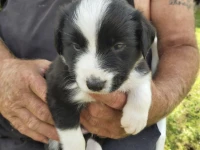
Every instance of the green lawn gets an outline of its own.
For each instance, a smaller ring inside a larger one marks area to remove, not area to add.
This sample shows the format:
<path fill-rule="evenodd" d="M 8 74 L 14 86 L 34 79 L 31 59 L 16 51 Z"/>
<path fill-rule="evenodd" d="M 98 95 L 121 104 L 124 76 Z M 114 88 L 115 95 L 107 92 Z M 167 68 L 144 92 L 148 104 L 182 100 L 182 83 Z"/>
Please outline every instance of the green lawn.
<path fill-rule="evenodd" d="M 172 114 L 168 117 L 167 130 L 167 139 L 166 143 L 165 150 L 200 150 L 200 75 L 199 75 L 192 89 L 188 95 L 183 101 L 179 107 L 174 110 Z M 196 31 L 197 41 L 200 49 L 200 9 L 199 9 L 196 14 Z"/>

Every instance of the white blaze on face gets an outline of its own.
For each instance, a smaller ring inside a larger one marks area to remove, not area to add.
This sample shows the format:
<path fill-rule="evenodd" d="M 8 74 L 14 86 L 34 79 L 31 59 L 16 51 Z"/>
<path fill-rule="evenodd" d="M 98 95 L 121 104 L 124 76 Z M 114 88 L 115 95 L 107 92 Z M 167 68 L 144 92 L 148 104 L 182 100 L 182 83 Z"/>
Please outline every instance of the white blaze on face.
<path fill-rule="evenodd" d="M 101 25 L 102 20 L 104 17 L 106 13 L 106 11 L 108 7 L 111 2 L 111 0 L 82 0 L 76 10 L 75 15 L 74 21 L 77 26 L 80 30 L 89 43 L 88 44 L 88 50 L 94 52 L 95 54 L 96 50 L 96 45 L 97 36 L 99 29 Z"/>
<path fill-rule="evenodd" d="M 88 52 L 83 54 L 78 58 L 78 60 L 76 64 L 75 70 L 76 74 L 76 80 L 78 84 L 78 85 L 83 91 L 87 92 L 91 91 L 87 88 L 86 81 L 86 80 L 90 78 L 92 76 L 98 78 L 103 81 L 106 81 L 105 88 L 100 92 L 107 93 L 110 91 L 112 84 L 112 80 L 115 74 L 110 72 L 108 72 L 104 70 L 99 67 L 97 59 L 93 53 Z"/>
<path fill-rule="evenodd" d="M 76 11 L 75 13 L 74 22 L 80 31 L 86 39 L 88 43 L 86 50 L 86 52 L 77 58 L 77 62 L 75 65 L 75 71 L 77 79 L 78 84 L 82 90 L 87 91 L 89 91 L 86 84 L 86 80 L 90 78 L 92 76 L 101 79 L 102 81 L 106 81 L 106 83 L 105 88 L 100 92 L 107 92 L 110 90 L 112 83 L 112 78 L 114 77 L 114 73 L 110 73 L 100 68 L 100 63 L 97 54 L 97 49 L 98 45 L 97 40 L 98 33 L 103 19 L 106 13 L 108 7 L 111 2 L 111 0 L 82 0 L 78 6 Z"/>

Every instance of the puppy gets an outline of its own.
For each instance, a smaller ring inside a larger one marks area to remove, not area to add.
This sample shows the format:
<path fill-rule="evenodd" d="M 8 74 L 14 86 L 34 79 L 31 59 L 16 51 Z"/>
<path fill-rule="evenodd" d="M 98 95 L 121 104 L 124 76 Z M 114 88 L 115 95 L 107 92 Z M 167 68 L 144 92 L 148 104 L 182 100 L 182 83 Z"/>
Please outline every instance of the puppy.
<path fill-rule="evenodd" d="M 47 101 L 55 123 L 60 139 L 61 146 L 63 150 L 83 150 L 87 149 L 98 150 L 102 149 L 100 145 L 94 141 L 91 136 L 86 142 L 82 133 L 79 119 L 81 110 L 88 103 L 96 101 L 90 97 L 89 93 L 104 94 L 119 91 L 127 93 L 128 97 L 127 102 L 123 109 L 123 115 L 121 119 L 121 124 L 127 134 L 138 134 L 147 124 L 148 114 L 151 103 L 151 82 L 152 74 L 146 61 L 150 48 L 154 40 L 155 35 L 155 31 L 151 24 L 144 18 L 140 12 L 135 9 L 125 0 L 77 0 L 68 5 L 62 7 L 59 15 L 58 22 L 55 34 L 55 41 L 57 50 L 59 55 L 52 64 L 46 76 L 48 89 L 47 96 Z M 59 150 L 59 143 L 52 140 L 47 148 L 50 150 Z M 89 148 L 86 143 L 91 144 L 93 141 L 93 147 Z"/>

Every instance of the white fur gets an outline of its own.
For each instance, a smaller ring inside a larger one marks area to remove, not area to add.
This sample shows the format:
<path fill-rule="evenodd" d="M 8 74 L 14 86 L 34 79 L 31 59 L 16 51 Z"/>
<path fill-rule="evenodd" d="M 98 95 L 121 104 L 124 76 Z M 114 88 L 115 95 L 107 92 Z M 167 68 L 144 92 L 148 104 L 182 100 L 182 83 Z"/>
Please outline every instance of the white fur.
<path fill-rule="evenodd" d="M 78 88 L 78 87 L 77 83 L 73 83 L 71 84 L 66 86 L 65 88 L 68 89 L 72 89 L 70 90 L 74 89 Z"/>
<path fill-rule="evenodd" d="M 146 75 L 142 76 L 142 75 L 135 71 L 133 71 L 130 75 L 128 80 L 124 83 L 122 87 L 120 87 L 120 90 L 129 92 L 128 93 L 128 95 L 127 102 L 123 109 L 123 115 L 121 119 L 121 124 L 124 129 L 125 129 L 126 133 L 131 134 L 136 134 L 146 127 L 148 117 L 148 113 L 150 108 L 151 102 L 151 75 L 150 73 Z"/>
<path fill-rule="evenodd" d="M 106 10 L 109 5 L 111 2 L 111 0 L 82 0 L 75 13 L 74 23 L 75 21 L 75 23 L 89 43 L 88 47 L 88 51 L 90 51 L 94 53 L 96 52 L 96 48 L 97 34 L 101 25 L 102 20 L 105 14 L 106 14 Z"/>
<path fill-rule="evenodd" d="M 79 87 L 85 92 L 94 92 L 89 90 L 86 84 L 86 80 L 93 76 L 100 79 L 101 80 L 106 82 L 104 89 L 102 89 L 101 93 L 108 93 L 110 90 L 112 83 L 112 78 L 113 78 L 115 74 L 113 72 L 111 73 L 104 70 L 100 68 L 99 62 L 97 56 L 95 56 L 95 54 L 91 52 L 88 52 L 82 55 L 78 58 L 77 57 L 77 62 L 75 66 L 76 80 L 78 84 Z"/>
<path fill-rule="evenodd" d="M 82 104 L 83 103 L 87 103 L 95 101 L 89 94 L 79 89 L 77 89 L 75 95 L 74 93 L 73 102 Z"/>
<path fill-rule="evenodd" d="M 76 80 L 79 88 L 74 84 L 70 85 L 65 88 L 72 89 L 76 88 L 76 93 L 73 99 L 76 102 L 88 102 L 95 101 L 86 93 L 93 92 L 88 89 L 86 84 L 86 80 L 92 76 L 99 78 L 103 81 L 107 81 L 105 87 L 100 93 L 105 93 L 109 92 L 112 84 L 112 79 L 116 73 L 111 73 L 101 69 L 99 60 L 96 55 L 97 47 L 97 35 L 101 25 L 102 20 L 111 1 L 112 0 L 82 0 L 75 13 L 74 22 L 77 27 L 82 33 L 88 42 L 87 52 L 79 57 L 75 66 Z M 150 108 L 151 102 L 151 73 L 143 76 L 134 70 L 130 75 L 128 80 L 120 87 L 119 91 L 128 92 L 128 97 L 127 102 L 123 110 L 123 115 L 121 121 L 122 127 L 124 127 L 125 131 L 130 134 L 136 134 L 142 130 L 146 126 L 148 117 L 148 113 Z M 60 137 L 63 149 L 64 150 L 85 150 L 85 141 L 82 134 L 80 127 L 76 129 L 66 130 L 57 130 Z M 153 70 L 155 71 L 157 66 L 158 59 L 155 57 L 152 66 Z M 88 146 L 88 150 L 102 150 L 100 149 L 95 149 Z M 87 145 L 90 145 L 90 142 L 94 142 L 89 140 Z M 156 54 L 158 53 L 153 53 L 153 58 Z M 161 150 L 160 148 L 156 150 Z"/>
<path fill-rule="evenodd" d="M 63 130 L 57 129 L 62 145 L 63 150 L 85 150 L 85 140 L 81 131 L 80 127 L 76 128 L 78 129 L 73 129 Z"/>
<path fill-rule="evenodd" d="M 102 150 L 102 148 L 100 144 L 94 140 L 93 139 L 90 139 L 87 141 L 87 145 L 86 150 Z"/>
<path fill-rule="evenodd" d="M 63 55 L 60 55 L 60 57 L 62 61 L 65 65 L 67 64 L 65 59 Z"/>
<path fill-rule="evenodd" d="M 49 140 L 49 150 L 59 150 L 59 142 L 54 140 Z"/>
<path fill-rule="evenodd" d="M 112 78 L 114 77 L 114 73 L 111 73 L 104 70 L 100 68 L 100 63 L 98 57 L 96 53 L 97 45 L 97 35 L 101 26 L 102 19 L 103 19 L 106 13 L 106 11 L 108 7 L 111 2 L 111 0 L 82 0 L 78 6 L 76 11 L 75 13 L 74 22 L 75 24 L 79 29 L 87 40 L 88 44 L 86 49 L 86 53 L 77 58 L 75 66 L 76 79 L 78 86 L 82 90 L 76 90 L 77 93 L 74 98 L 75 102 L 90 102 L 94 100 L 86 93 L 92 92 L 94 91 L 89 90 L 86 83 L 86 80 L 92 77 L 92 76 L 106 82 L 104 89 L 102 89 L 101 93 L 108 93 L 110 90 L 112 83 Z M 65 88 L 72 89 L 76 86 L 71 85 Z"/>
<path fill-rule="evenodd" d="M 97 45 L 97 35 L 101 26 L 102 19 L 103 19 L 105 14 L 108 7 L 111 2 L 111 0 L 82 0 L 75 13 L 75 15 L 74 22 L 79 29 L 87 40 L 88 41 L 88 45 L 86 49 L 87 52 L 79 57 L 75 66 L 76 78 L 78 85 L 84 92 L 94 92 L 89 90 L 86 84 L 86 80 L 90 78 L 92 76 L 101 79 L 102 81 L 106 81 L 106 83 L 105 88 L 100 92 L 105 93 L 106 93 L 111 90 L 110 89 L 112 84 L 112 79 L 114 75 L 115 74 L 107 72 L 104 70 L 100 69 L 100 63 L 97 57 L 98 57 L 96 53 Z M 82 93 L 78 95 L 83 95 L 83 93 Z"/>

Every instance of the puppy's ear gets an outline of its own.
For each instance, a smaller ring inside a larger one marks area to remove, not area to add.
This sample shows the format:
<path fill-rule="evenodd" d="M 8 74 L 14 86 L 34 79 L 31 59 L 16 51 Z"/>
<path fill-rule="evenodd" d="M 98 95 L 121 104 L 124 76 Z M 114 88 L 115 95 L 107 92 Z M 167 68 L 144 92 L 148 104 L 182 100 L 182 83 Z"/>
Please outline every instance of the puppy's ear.
<path fill-rule="evenodd" d="M 59 55 L 62 55 L 63 51 L 63 47 L 62 36 L 62 31 L 60 27 L 59 26 L 56 30 L 55 28 L 55 38 L 54 36 L 55 46 L 57 51 Z M 62 21 L 59 23 L 62 24 Z"/>
<path fill-rule="evenodd" d="M 136 17 L 139 18 L 136 20 L 139 20 L 139 24 L 137 25 L 139 25 L 137 30 L 136 33 L 138 37 L 139 41 L 138 45 L 140 50 L 141 50 L 144 58 L 146 59 L 147 56 L 150 50 L 152 44 L 154 40 L 156 33 L 155 29 L 147 19 L 139 12 L 136 12 L 138 13 L 134 15 L 140 15 Z"/>
<path fill-rule="evenodd" d="M 134 7 L 134 0 L 127 0 L 127 1 L 130 5 Z"/>
<path fill-rule="evenodd" d="M 58 53 L 60 56 L 63 52 L 63 31 L 65 20 L 65 16 L 64 7 L 60 7 L 59 11 L 57 13 L 57 20 L 55 28 L 54 37 L 55 46 Z"/>
<path fill-rule="evenodd" d="M 70 11 L 70 9 L 72 6 L 72 4 L 74 8 L 75 7 L 77 6 L 73 4 L 79 3 L 79 0 L 73 0 L 73 2 L 69 4 L 61 6 L 59 8 L 57 12 L 57 18 L 55 26 L 54 38 L 55 46 L 57 50 L 57 51 L 61 56 L 63 53 L 64 46 L 63 41 L 64 29 L 66 21 L 70 19 L 69 15 L 70 16 L 73 16 L 74 11 Z"/>

